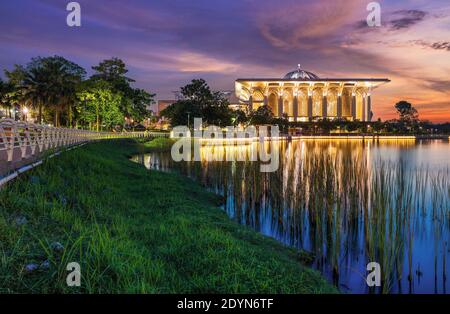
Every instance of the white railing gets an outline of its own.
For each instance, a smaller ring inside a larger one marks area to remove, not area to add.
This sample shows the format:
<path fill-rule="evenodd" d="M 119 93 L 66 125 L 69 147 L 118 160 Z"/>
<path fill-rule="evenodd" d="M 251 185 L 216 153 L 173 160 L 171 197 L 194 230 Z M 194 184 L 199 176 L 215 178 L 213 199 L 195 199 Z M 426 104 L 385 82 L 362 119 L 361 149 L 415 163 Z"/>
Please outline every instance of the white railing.
<path fill-rule="evenodd" d="M 71 146 L 87 142 L 107 139 L 128 138 L 138 138 L 168 136 L 164 133 L 140 132 L 97 132 L 84 130 L 63 128 L 56 128 L 22 122 L 18 122 L 10 119 L 0 119 L 0 174 L 9 168 L 11 169 L 29 159 L 30 160 L 48 150 Z"/>
<path fill-rule="evenodd" d="M 161 132 L 151 132 L 145 131 L 147 132 L 142 132 L 144 137 L 152 137 L 152 138 L 156 137 L 160 137 L 169 138 L 170 137 L 170 133 L 166 132 L 167 133 Z"/>

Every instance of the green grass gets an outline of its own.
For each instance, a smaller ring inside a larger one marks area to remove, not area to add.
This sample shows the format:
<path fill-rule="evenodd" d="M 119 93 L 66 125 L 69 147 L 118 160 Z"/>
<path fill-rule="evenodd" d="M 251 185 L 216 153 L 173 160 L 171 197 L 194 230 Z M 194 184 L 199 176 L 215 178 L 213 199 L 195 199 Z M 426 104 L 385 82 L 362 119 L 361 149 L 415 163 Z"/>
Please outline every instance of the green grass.
<path fill-rule="evenodd" d="M 323 279 L 319 273 L 303 265 L 305 254 L 283 246 L 274 240 L 263 236 L 230 220 L 218 207 L 219 197 L 207 192 L 191 180 L 178 175 L 146 170 L 143 166 L 129 161 L 130 153 L 169 148 L 168 140 L 157 139 L 150 143 L 139 143 L 132 140 L 113 141 L 90 144 L 76 150 L 64 153 L 19 178 L 0 191 L 0 293 L 220 293 L 333 293 L 338 291 Z M 82 285 L 79 289 L 66 286 L 66 264 L 77 261 L 81 265 Z M 23 269 L 29 263 L 39 264 L 46 260 L 50 261 L 50 268 L 27 273 Z M 64 250 L 58 253 L 51 249 L 51 242 L 63 243 Z M 26 217 L 27 223 L 19 226 L 15 221 L 19 217 Z"/>

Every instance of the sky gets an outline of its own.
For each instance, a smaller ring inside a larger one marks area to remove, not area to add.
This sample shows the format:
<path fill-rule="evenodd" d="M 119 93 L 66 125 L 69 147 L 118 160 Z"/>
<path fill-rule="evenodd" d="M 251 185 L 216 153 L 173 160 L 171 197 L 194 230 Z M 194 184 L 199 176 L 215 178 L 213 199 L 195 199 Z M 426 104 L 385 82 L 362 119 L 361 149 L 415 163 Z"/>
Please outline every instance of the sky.
<path fill-rule="evenodd" d="M 450 0 L 392 0 L 378 1 L 381 6 L 381 27 L 368 27 L 366 21 L 368 0 L 81 0 L 81 27 L 69 27 L 66 23 L 68 0 L 1 0 L 0 5 L 0 69 L 11 69 L 14 64 L 25 64 L 34 56 L 61 55 L 89 70 L 103 59 L 117 57 L 124 60 L 130 71 L 128 76 L 136 80 L 136 86 L 157 94 L 157 99 L 172 99 L 174 92 L 194 78 L 204 78 L 214 90 L 233 90 L 236 78 L 266 77 L 270 78 L 281 77 L 301 64 L 302 68 L 323 77 L 350 77 L 389 78 L 391 82 L 373 91 L 373 110 L 376 118 L 389 119 L 396 117 L 394 106 L 399 100 L 407 100 L 417 108 L 421 118 L 437 122 L 450 121 Z"/>

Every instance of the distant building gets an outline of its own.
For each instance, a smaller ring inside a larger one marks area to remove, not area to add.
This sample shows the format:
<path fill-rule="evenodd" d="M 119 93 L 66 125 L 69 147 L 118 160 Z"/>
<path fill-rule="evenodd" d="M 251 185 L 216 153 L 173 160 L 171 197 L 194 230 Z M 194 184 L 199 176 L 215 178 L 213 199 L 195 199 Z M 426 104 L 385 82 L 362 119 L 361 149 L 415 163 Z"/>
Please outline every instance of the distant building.
<path fill-rule="evenodd" d="M 159 117 L 160 117 L 160 112 L 165 109 L 172 104 L 176 102 L 176 100 L 158 100 L 155 107 L 154 114 Z"/>
<path fill-rule="evenodd" d="M 344 118 L 351 121 L 372 121 L 372 106 L 371 93 L 376 87 L 391 81 L 385 78 L 320 78 L 313 73 L 301 69 L 299 64 L 298 69 L 288 73 L 282 78 L 259 78 L 237 79 L 235 83 L 235 94 L 241 104 L 250 110 L 254 110 L 263 105 L 268 105 L 276 117 L 286 114 L 290 121 L 310 121 L 317 118 L 324 118 L 331 119 Z"/>
<path fill-rule="evenodd" d="M 238 110 L 238 109 L 242 110 L 246 110 L 247 108 L 247 106 L 245 104 L 241 103 L 239 99 L 236 95 L 234 91 L 223 91 L 221 92 L 228 101 L 229 103 L 229 107 L 234 110 Z"/>
<path fill-rule="evenodd" d="M 166 129 L 170 126 L 168 122 L 165 118 L 161 117 L 161 111 L 165 109 L 172 104 L 176 102 L 176 100 L 169 100 L 165 99 L 167 100 L 159 100 L 151 105 L 150 109 L 153 113 L 153 115 L 157 117 L 157 120 L 153 121 L 149 118 L 146 122 L 145 126 L 148 128 Z"/>

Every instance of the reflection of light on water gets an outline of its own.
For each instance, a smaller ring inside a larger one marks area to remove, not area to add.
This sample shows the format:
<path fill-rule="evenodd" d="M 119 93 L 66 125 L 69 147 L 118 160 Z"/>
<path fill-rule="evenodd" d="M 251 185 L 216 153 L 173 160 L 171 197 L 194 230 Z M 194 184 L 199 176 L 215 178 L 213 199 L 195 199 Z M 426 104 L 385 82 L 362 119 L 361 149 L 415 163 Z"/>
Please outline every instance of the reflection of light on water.
<path fill-rule="evenodd" d="M 291 156 L 296 150 L 300 141 L 302 158 L 307 153 L 306 148 L 307 144 L 309 150 L 312 149 L 314 154 L 322 154 L 325 148 L 329 154 L 336 156 L 342 147 L 351 147 L 351 153 L 356 159 L 364 151 L 369 152 L 368 158 L 370 158 L 370 148 L 376 143 L 379 146 L 410 147 L 415 147 L 415 138 L 407 139 L 400 139 L 396 138 L 390 139 L 386 138 L 373 140 L 351 139 L 353 140 L 343 139 L 322 139 L 314 138 L 314 142 L 312 139 L 306 139 L 294 140 L 291 145 L 287 145 L 288 152 L 285 152 Z M 203 140 L 200 146 L 200 156 L 202 161 L 247 161 L 251 160 L 256 161 L 257 154 L 261 143 L 257 141 L 253 141 L 246 143 L 241 143 L 230 140 L 230 143 L 222 144 L 220 140 Z M 270 152 L 270 146 L 278 148 L 280 151 L 288 142 L 286 141 L 263 141 L 264 152 Z M 291 147 L 296 147 L 296 149 L 291 149 Z M 206 141 L 207 145 L 204 144 Z"/>
<path fill-rule="evenodd" d="M 256 141 L 258 139 L 250 138 L 232 138 L 226 139 L 228 138 L 218 139 L 209 139 L 199 138 L 201 139 L 197 139 L 201 144 L 203 146 L 215 146 L 222 145 L 226 146 L 239 145 L 246 145 Z"/>
<path fill-rule="evenodd" d="M 376 258 L 401 284 L 390 282 L 393 291 L 407 292 L 410 286 L 414 292 L 434 292 L 434 278 L 437 273 L 438 292 L 442 292 L 444 288 L 450 289 L 449 282 L 443 283 L 442 272 L 449 264 L 442 265 L 446 253 L 449 261 L 448 247 L 443 243 L 443 239 L 450 239 L 448 219 L 443 218 L 450 209 L 450 201 L 447 193 L 449 188 L 450 144 L 443 142 L 418 142 L 407 140 L 382 140 L 378 141 L 354 140 L 296 140 L 291 142 L 281 141 L 277 143 L 280 154 L 280 171 L 264 174 L 259 171 L 259 162 L 250 162 L 251 152 L 259 149 L 259 142 L 248 145 L 220 145 L 216 147 L 206 146 L 201 148 L 202 163 L 191 162 L 174 164 L 168 155 L 152 154 L 152 159 L 137 160 L 152 168 L 159 167 L 173 168 L 200 181 L 213 191 L 224 195 L 226 200 L 224 208 L 230 216 L 240 223 L 248 225 L 289 245 L 313 251 L 316 255 L 315 266 L 335 282 L 349 287 L 352 292 L 367 292 L 367 286 L 355 272 L 365 273 L 365 264 L 369 258 Z M 223 160 L 227 159 L 244 160 L 240 162 L 208 162 L 210 156 Z M 414 275 L 419 264 L 423 273 L 419 283 Z M 407 280 L 410 269 L 414 277 L 411 283 Z M 408 254 L 411 249 L 412 263 L 408 265 Z M 268 152 L 271 148 L 264 142 L 263 146 Z M 431 220 L 433 212 L 439 219 Z M 426 185 L 426 196 L 423 189 L 420 185 Z M 440 210 L 432 210 L 438 203 Z M 422 166 L 428 167 L 428 171 L 422 171 Z M 423 202 L 425 207 L 414 205 Z M 440 231 L 434 232 L 437 223 Z M 429 243 L 437 243 L 437 249 Z M 402 274 L 395 274 L 398 268 Z M 430 176 L 425 182 L 424 176 Z M 438 262 L 435 267 L 434 257 Z"/>
<path fill-rule="evenodd" d="M 240 161 L 251 160 L 250 158 L 255 150 L 256 144 L 252 144 L 248 145 L 222 145 L 218 144 L 209 146 L 200 146 L 200 156 L 202 161 Z"/>

